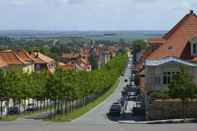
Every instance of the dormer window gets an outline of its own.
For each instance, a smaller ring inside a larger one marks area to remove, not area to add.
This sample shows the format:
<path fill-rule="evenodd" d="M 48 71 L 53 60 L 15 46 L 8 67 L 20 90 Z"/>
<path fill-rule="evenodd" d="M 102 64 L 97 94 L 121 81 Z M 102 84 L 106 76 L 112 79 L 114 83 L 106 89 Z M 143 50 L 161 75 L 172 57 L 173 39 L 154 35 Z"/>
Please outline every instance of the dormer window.
<path fill-rule="evenodd" d="M 197 54 L 197 44 L 195 44 L 197 43 L 193 44 L 193 54 Z"/>
<path fill-rule="evenodd" d="M 190 41 L 191 51 L 191 55 L 193 56 L 197 56 L 197 39 L 195 38 Z"/>

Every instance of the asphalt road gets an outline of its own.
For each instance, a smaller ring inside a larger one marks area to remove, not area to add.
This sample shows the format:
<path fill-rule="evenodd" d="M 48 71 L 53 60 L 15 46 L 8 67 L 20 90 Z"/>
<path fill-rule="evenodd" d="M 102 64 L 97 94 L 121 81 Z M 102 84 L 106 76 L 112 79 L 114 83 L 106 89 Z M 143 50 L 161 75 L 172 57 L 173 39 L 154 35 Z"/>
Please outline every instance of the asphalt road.
<path fill-rule="evenodd" d="M 89 112 L 84 115 L 81 117 L 77 119 L 72 121 L 71 124 L 84 125 L 110 125 L 115 124 L 115 123 L 109 120 L 108 121 L 107 114 L 112 104 L 112 103 L 117 101 L 117 100 L 121 98 L 121 93 L 122 87 L 126 86 L 126 83 L 124 81 L 125 77 L 120 77 L 120 81 L 117 88 L 113 94 L 109 97 L 104 102 L 100 104 Z"/>

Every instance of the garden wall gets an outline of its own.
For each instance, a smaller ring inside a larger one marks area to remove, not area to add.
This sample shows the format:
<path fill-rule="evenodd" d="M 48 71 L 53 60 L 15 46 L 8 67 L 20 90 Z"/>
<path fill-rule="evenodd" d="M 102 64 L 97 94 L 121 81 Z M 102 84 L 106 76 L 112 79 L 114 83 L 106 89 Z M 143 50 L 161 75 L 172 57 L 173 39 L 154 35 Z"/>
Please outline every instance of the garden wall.
<path fill-rule="evenodd" d="M 185 111 L 185 117 L 188 118 L 197 118 L 197 100 L 193 101 L 191 101 L 185 105 L 185 110 L 183 110 L 183 105 L 181 101 L 179 100 L 153 100 L 149 105 L 147 109 L 147 113 L 146 118 L 149 120 L 155 120 L 166 119 L 183 118 L 184 115 L 183 111 Z"/>

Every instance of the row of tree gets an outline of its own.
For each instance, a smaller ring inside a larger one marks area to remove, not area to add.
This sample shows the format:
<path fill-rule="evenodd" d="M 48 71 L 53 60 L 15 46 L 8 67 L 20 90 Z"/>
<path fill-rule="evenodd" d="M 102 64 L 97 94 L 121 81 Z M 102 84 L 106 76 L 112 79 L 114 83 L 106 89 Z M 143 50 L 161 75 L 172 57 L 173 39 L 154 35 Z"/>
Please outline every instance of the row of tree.
<path fill-rule="evenodd" d="M 81 99 L 88 96 L 96 94 L 103 94 L 106 90 L 110 89 L 122 72 L 124 68 L 125 64 L 127 60 L 127 56 L 125 52 L 125 54 L 121 54 L 117 56 L 111 60 L 105 65 L 101 69 L 90 72 L 78 71 L 65 71 L 61 69 L 57 69 L 55 73 L 51 75 L 46 72 L 33 72 L 32 74 L 28 74 L 21 72 L 16 71 L 12 72 L 10 71 L 0 70 L 0 96 L 1 100 L 8 99 L 6 100 L 12 99 L 15 103 L 19 104 L 22 100 L 26 100 L 31 98 L 35 100 L 55 100 L 53 101 L 62 100 L 71 101 Z"/>

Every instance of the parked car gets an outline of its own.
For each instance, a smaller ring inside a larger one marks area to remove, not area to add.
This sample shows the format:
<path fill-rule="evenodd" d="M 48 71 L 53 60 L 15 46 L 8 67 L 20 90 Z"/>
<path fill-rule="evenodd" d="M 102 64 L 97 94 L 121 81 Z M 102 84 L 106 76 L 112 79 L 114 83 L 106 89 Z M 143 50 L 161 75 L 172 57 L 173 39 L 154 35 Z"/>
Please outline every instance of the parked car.
<path fill-rule="evenodd" d="M 24 106 L 20 105 L 16 105 L 12 107 L 9 107 L 8 110 L 8 114 L 12 115 L 15 114 L 19 114 L 20 112 L 24 112 Z"/>
<path fill-rule="evenodd" d="M 128 79 L 130 79 L 130 81 L 134 81 L 136 79 L 132 76 Z"/>
<path fill-rule="evenodd" d="M 131 87 L 136 86 L 135 81 L 131 81 L 131 86 L 133 86 Z"/>
<path fill-rule="evenodd" d="M 128 96 L 137 96 L 137 92 L 133 92 L 135 91 L 132 92 L 128 92 Z"/>
<path fill-rule="evenodd" d="M 133 109 L 133 115 L 144 115 L 145 113 L 144 107 L 143 107 L 141 102 L 136 102 L 136 105 Z"/>
<path fill-rule="evenodd" d="M 29 103 L 27 106 L 26 111 L 31 112 L 38 110 L 38 107 L 34 104 L 36 103 Z"/>
<path fill-rule="evenodd" d="M 128 89 L 128 92 L 135 92 L 137 96 L 138 95 L 140 94 L 140 89 L 136 87 L 132 87 Z"/>
<path fill-rule="evenodd" d="M 127 95 L 127 100 L 130 101 L 137 101 L 137 96 L 129 95 L 128 97 Z"/>
<path fill-rule="evenodd" d="M 120 103 L 113 103 L 109 111 L 109 115 L 112 116 L 120 116 L 122 111 L 122 108 Z"/>
<path fill-rule="evenodd" d="M 13 107 L 9 107 L 8 110 L 8 114 L 10 115 L 19 114 L 20 112 L 20 111 L 19 107 L 15 107 L 17 106 Z"/>
<path fill-rule="evenodd" d="M 122 90 L 121 93 L 122 97 L 125 97 L 127 95 L 127 91 L 126 90 Z"/>

